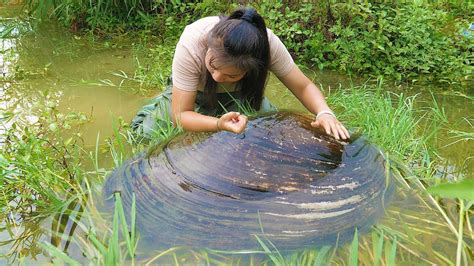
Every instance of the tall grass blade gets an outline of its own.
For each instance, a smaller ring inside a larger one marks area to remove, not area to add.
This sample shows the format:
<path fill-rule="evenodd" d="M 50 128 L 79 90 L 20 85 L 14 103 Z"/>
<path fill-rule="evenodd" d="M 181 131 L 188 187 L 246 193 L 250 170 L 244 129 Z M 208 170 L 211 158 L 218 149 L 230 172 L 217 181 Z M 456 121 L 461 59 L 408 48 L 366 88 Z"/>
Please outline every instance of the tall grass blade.
<path fill-rule="evenodd" d="M 118 210 L 119 206 L 117 198 L 120 197 L 119 193 L 115 193 L 115 204 L 113 220 L 112 232 L 112 236 L 109 240 L 108 248 L 106 256 L 106 264 L 109 265 L 115 265 L 119 262 L 120 258 L 119 259 L 120 254 L 119 249 L 119 214 Z"/>
<path fill-rule="evenodd" d="M 88 234 L 88 239 L 90 239 L 95 247 L 97 249 L 98 249 L 101 254 L 105 254 L 107 253 L 107 249 L 102 242 L 99 241 L 96 236 L 95 233 L 92 232 Z"/>
<path fill-rule="evenodd" d="M 461 199 L 459 199 L 460 206 L 459 207 L 459 216 L 458 235 L 457 249 L 456 256 L 456 266 L 460 266 L 461 264 L 461 259 L 463 244 L 463 234 L 464 214 L 464 201 Z"/>
<path fill-rule="evenodd" d="M 389 260 L 388 265 L 391 266 L 395 266 L 395 262 L 397 247 L 397 238 L 395 237 L 393 241 L 392 246 L 390 252 Z"/>
<path fill-rule="evenodd" d="M 180 266 L 179 265 L 178 259 L 176 253 L 173 253 L 173 259 L 176 266 Z"/>
<path fill-rule="evenodd" d="M 49 252 L 52 256 L 60 259 L 66 263 L 73 266 L 78 266 L 82 265 L 81 263 L 71 258 L 66 254 L 56 247 L 47 242 L 43 242 L 45 243 L 39 243 L 40 246 L 45 250 Z"/>
<path fill-rule="evenodd" d="M 327 255 L 328 255 L 331 248 L 331 246 L 323 246 L 318 252 L 313 265 L 316 266 L 325 265 L 329 264 L 329 261 L 327 259 Z"/>
<path fill-rule="evenodd" d="M 373 234 L 373 242 L 374 262 L 374 266 L 378 266 L 380 263 L 382 255 L 383 249 L 384 238 L 384 234 L 383 229 L 377 237 L 375 231 Z M 376 238 L 378 237 L 378 239 L 376 242 Z M 374 244 L 377 243 L 376 245 Z"/>
<path fill-rule="evenodd" d="M 267 241 L 273 248 L 277 254 L 279 259 L 284 262 L 284 258 L 280 252 L 274 244 L 268 239 L 267 240 Z"/>
<path fill-rule="evenodd" d="M 135 248 L 131 251 L 133 251 L 133 253 L 131 253 L 132 257 L 134 256 L 134 252 L 136 247 L 137 242 L 136 235 L 136 200 L 135 193 L 133 193 L 132 196 L 131 215 L 131 236 L 132 246 Z"/>
<path fill-rule="evenodd" d="M 120 194 L 117 193 L 115 198 L 116 200 L 116 207 L 115 211 L 118 211 L 119 215 L 121 228 L 123 237 L 125 238 L 126 245 L 131 257 L 133 257 L 133 253 L 132 250 L 133 250 L 127 223 L 126 220 L 122 202 Z"/>
<path fill-rule="evenodd" d="M 160 253 L 149 260 L 145 265 L 146 266 L 152 265 L 156 265 L 156 263 L 154 263 L 156 260 L 166 255 L 171 253 L 175 253 L 177 251 L 186 248 L 184 247 L 174 247 Z M 155 264 L 152 264 L 153 263 Z"/>
<path fill-rule="evenodd" d="M 259 224 L 260 229 L 262 234 L 266 234 L 264 232 L 262 220 L 261 222 L 261 218 L 260 213 L 257 209 L 257 216 Z"/>
<path fill-rule="evenodd" d="M 354 236 L 353 240 L 351 244 L 350 250 L 349 265 L 352 266 L 357 266 L 358 264 L 358 247 L 359 243 L 358 238 L 358 231 L 356 227 L 355 229 Z"/>
<path fill-rule="evenodd" d="M 255 235 L 254 235 L 261 246 L 264 250 L 266 252 L 267 252 L 269 257 L 275 265 L 285 265 L 285 261 L 284 259 L 278 251 L 278 256 L 273 255 L 274 251 L 273 253 L 268 246 L 262 240 L 259 236 Z"/>

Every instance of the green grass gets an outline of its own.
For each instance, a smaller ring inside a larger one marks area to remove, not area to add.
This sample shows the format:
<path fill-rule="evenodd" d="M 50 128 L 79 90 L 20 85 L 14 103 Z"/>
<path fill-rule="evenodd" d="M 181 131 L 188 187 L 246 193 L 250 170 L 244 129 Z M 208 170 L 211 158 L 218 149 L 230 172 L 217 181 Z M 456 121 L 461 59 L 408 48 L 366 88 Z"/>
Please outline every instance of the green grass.
<path fill-rule="evenodd" d="M 2 229 L 11 234 L 10 249 L 11 262 L 33 255 L 38 239 L 46 232 L 39 225 L 49 217 L 53 217 L 56 221 L 49 232 L 57 239 L 49 244 L 45 242 L 40 245 L 58 262 L 62 261 L 71 264 L 82 262 L 67 255 L 67 246 L 60 247 L 58 243 L 69 242 L 82 250 L 86 260 L 95 265 L 123 263 L 149 264 L 164 263 L 214 264 L 313 265 L 317 263 L 341 265 L 372 264 L 386 265 L 427 263 L 432 264 L 460 264 L 472 262 L 468 255 L 472 251 L 466 242 L 471 233 L 469 203 L 459 202 L 460 211 L 455 218 L 435 198 L 424 193 L 427 186 L 434 183 L 433 170 L 437 163 L 437 157 L 429 147 L 429 143 L 445 120 L 444 110 L 434 101 L 428 109 L 416 110 L 414 104 L 416 98 L 384 91 L 381 83 L 376 88 L 368 85 L 330 92 L 329 104 L 335 107 L 343 121 L 352 127 L 358 128 L 377 144 L 384 149 L 392 172 L 404 188 L 399 194 L 413 201 L 395 201 L 383 220 L 367 235 L 356 234 L 351 244 L 339 244 L 335 247 L 320 247 L 288 253 L 281 251 L 263 236 L 256 237 L 255 242 L 260 243 L 261 249 L 225 251 L 174 247 L 151 254 L 136 260 L 138 240 L 135 227 L 136 211 L 132 209 L 130 214 L 124 212 L 120 200 L 116 194 L 115 211 L 111 223 L 96 210 L 93 192 L 103 181 L 111 169 L 102 166 L 103 162 L 99 161 L 102 145 L 98 134 L 94 151 L 84 152 L 79 127 L 88 120 L 81 114 L 60 114 L 51 95 L 44 95 L 45 103 L 39 103 L 32 109 L 40 117 L 37 123 L 31 125 L 18 114 L 7 116 L 16 125 L 2 134 L 6 141 L 0 159 L 2 167 L 0 205 L 3 211 L 0 217 L 4 223 Z M 136 143 L 126 123 L 119 119 L 114 124 L 114 134 L 105 140 L 116 166 L 145 147 L 144 143 Z M 72 222 L 75 229 L 65 230 L 64 221 Z M 21 235 L 15 234 L 18 228 L 25 228 Z M 22 220 L 12 220 L 12 216 L 21 215 Z M 171 138 L 175 129 L 170 127 L 170 134 L 166 137 Z M 444 247 L 455 252 L 446 254 Z M 92 169 L 86 167 L 88 161 L 92 163 Z M 429 242 L 436 238 L 436 245 Z"/>
<path fill-rule="evenodd" d="M 344 88 L 331 93 L 328 98 L 328 104 L 337 110 L 340 119 L 344 121 L 350 127 L 359 130 L 369 137 L 371 141 L 379 145 L 387 152 L 396 154 L 400 156 L 416 156 L 423 151 L 429 139 L 437 129 L 427 129 L 420 133 L 420 126 L 422 120 L 433 122 L 442 122 L 439 116 L 433 116 L 430 110 L 420 112 L 415 110 L 414 103 L 418 100 L 416 96 L 406 96 L 385 91 L 380 80 L 378 85 L 374 87 L 363 85 L 359 87 L 354 86 L 348 89 Z"/>
<path fill-rule="evenodd" d="M 138 237 L 136 233 L 135 220 L 136 220 L 135 199 L 134 194 L 132 200 L 132 207 L 130 215 L 130 226 L 127 224 L 120 194 L 115 192 L 114 197 L 115 202 L 112 226 L 105 234 L 99 234 L 95 228 L 94 222 L 87 224 L 87 225 L 78 220 L 74 220 L 87 234 L 86 242 L 76 242 L 83 251 L 85 258 L 97 265 L 120 265 L 125 263 L 131 265 L 135 265 L 135 252 L 137 245 Z M 82 262 L 71 257 L 56 246 L 47 242 L 43 242 L 39 245 L 49 253 L 55 263 L 60 261 L 72 265 L 82 265 Z M 92 221 L 92 214 L 86 211 L 85 215 L 89 217 L 88 222 Z"/>

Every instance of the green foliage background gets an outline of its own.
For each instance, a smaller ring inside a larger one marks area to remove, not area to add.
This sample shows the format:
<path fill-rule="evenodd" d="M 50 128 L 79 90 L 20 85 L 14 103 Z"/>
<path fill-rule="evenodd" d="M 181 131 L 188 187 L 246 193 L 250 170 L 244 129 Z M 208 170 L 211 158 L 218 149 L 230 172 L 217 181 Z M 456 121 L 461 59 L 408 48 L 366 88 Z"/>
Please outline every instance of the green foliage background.
<path fill-rule="evenodd" d="M 399 82 L 410 81 L 441 82 L 466 87 L 473 82 L 474 37 L 469 38 L 462 35 L 462 30 L 467 28 L 474 13 L 474 5 L 468 1 L 438 1 L 434 3 L 426 1 L 409 1 L 405 3 L 374 3 L 360 1 L 321 1 L 313 3 L 297 3 L 293 1 L 265 1 L 258 3 L 251 1 L 240 1 L 241 5 L 254 6 L 264 17 L 268 25 L 282 40 L 299 63 L 322 69 L 334 69 L 359 75 L 363 74 L 374 77 L 384 76 Z M 195 3 L 187 3 L 177 0 L 128 0 L 118 1 L 84 0 L 72 1 L 68 0 L 52 1 L 26 0 L 29 12 L 42 17 L 48 16 L 57 18 L 63 25 L 74 31 L 89 31 L 100 37 L 110 38 L 123 34 L 139 34 L 143 40 L 152 36 L 158 39 L 153 43 L 161 50 L 172 51 L 175 43 L 186 25 L 202 17 L 210 15 L 227 14 L 240 5 L 228 1 L 202 1 Z M 171 63 L 170 56 L 166 60 L 166 68 L 162 64 L 157 68 L 148 69 L 153 72 L 167 72 Z"/>

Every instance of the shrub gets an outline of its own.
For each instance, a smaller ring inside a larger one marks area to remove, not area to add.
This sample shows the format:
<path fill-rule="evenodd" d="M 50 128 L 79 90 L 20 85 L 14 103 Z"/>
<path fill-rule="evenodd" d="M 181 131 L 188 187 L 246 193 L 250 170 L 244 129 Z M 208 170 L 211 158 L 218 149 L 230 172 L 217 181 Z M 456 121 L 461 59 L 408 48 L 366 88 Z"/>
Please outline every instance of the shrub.
<path fill-rule="evenodd" d="M 378 76 L 389 76 L 399 81 L 404 80 L 417 80 L 420 74 L 431 74 L 433 79 L 440 81 L 459 82 L 465 77 L 467 69 L 466 63 L 468 54 L 462 51 L 468 47 L 456 47 L 455 38 L 451 38 L 441 33 L 442 26 L 447 24 L 447 12 L 431 9 L 412 4 L 397 7 L 382 4 L 376 5 L 366 3 L 354 5 L 340 5 L 335 8 L 338 17 L 336 25 L 330 29 L 336 36 L 335 41 L 329 44 L 335 60 L 331 67 L 346 71 L 362 73 L 371 73 Z M 349 18 L 346 26 L 343 20 Z"/>
<path fill-rule="evenodd" d="M 268 26 L 280 37 L 294 57 L 298 57 L 298 62 L 314 65 L 321 69 L 327 68 L 379 77 L 383 76 L 400 81 L 416 81 L 421 79 L 465 85 L 472 80 L 473 40 L 461 36 L 458 28 L 467 26 L 469 15 L 473 13 L 472 5 L 461 2 L 450 2 L 424 3 L 414 2 L 402 4 L 372 3 L 367 1 L 341 2 L 296 3 L 289 1 L 271 1 L 273 2 L 251 3 L 266 19 Z M 152 2 L 143 0 L 107 1 L 49 1 L 26 0 L 31 11 L 44 16 L 48 11 L 73 30 L 88 29 L 99 35 L 128 32 L 143 32 L 156 36 L 168 44 L 175 42 L 186 25 L 204 16 L 228 13 L 238 5 L 225 1 L 204 1 L 196 3 L 185 3 L 178 0 L 167 1 L 157 0 Z"/>

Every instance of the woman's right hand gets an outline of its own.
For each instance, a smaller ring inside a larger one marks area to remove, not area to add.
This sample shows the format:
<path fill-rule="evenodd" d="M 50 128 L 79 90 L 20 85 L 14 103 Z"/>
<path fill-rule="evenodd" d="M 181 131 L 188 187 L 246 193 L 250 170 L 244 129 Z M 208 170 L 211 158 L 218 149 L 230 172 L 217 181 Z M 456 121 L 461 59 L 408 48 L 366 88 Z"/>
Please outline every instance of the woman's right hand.
<path fill-rule="evenodd" d="M 218 128 L 219 130 L 223 130 L 235 133 L 241 133 L 245 130 L 248 119 L 247 117 L 243 115 L 238 112 L 228 112 L 220 117 L 217 122 Z"/>

